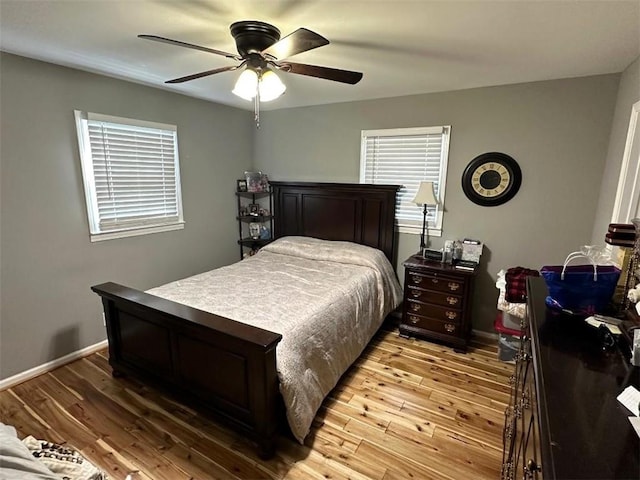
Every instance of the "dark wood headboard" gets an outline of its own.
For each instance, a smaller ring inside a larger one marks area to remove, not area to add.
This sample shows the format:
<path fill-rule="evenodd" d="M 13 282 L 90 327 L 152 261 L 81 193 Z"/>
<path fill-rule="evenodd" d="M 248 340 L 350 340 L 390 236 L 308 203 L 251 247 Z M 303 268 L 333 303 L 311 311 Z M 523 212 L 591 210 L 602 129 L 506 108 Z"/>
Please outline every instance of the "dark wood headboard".
<path fill-rule="evenodd" d="M 396 245 L 394 228 L 396 195 L 401 185 L 344 184 L 340 183 L 283 182 L 270 181 L 274 196 L 274 238 L 292 235 L 306 236 L 329 240 L 349 241 L 381 249 L 393 265 Z"/>

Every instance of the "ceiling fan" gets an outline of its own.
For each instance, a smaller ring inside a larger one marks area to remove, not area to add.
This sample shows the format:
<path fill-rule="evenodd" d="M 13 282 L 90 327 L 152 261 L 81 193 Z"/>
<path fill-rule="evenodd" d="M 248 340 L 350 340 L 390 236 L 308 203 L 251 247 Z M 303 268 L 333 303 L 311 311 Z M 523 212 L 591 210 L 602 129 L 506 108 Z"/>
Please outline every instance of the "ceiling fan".
<path fill-rule="evenodd" d="M 329 40 L 318 34 L 305 28 L 300 28 L 281 39 L 279 29 L 269 24 L 258 21 L 238 21 L 230 26 L 231 35 L 235 38 L 238 54 L 231 53 L 154 35 L 139 35 L 140 38 L 198 50 L 223 56 L 241 62 L 236 65 L 213 69 L 166 81 L 170 84 L 180 83 L 224 72 L 245 68 L 234 89 L 234 93 L 248 100 L 254 99 L 258 102 L 271 100 L 281 95 L 286 88 L 274 73 L 274 70 L 314 77 L 350 84 L 357 84 L 363 77 L 363 73 L 320 66 L 289 62 L 287 58 L 329 44 Z"/>

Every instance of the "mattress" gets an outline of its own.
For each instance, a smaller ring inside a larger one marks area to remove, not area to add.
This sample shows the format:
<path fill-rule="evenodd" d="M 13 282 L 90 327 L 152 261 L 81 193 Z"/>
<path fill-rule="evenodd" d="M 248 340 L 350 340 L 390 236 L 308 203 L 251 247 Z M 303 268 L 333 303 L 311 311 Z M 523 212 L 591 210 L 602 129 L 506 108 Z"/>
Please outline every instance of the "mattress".
<path fill-rule="evenodd" d="M 262 248 L 256 255 L 234 264 L 151 289 L 148 293 L 215 314 L 281 334 L 283 338 L 277 347 L 277 370 L 289 424 L 295 437 L 301 442 L 308 433 L 313 419 L 323 400 L 347 369 L 360 355 L 387 315 L 401 303 L 402 292 L 393 268 L 382 252 L 376 249 L 348 242 L 325 241 L 306 237 L 284 237 Z"/>

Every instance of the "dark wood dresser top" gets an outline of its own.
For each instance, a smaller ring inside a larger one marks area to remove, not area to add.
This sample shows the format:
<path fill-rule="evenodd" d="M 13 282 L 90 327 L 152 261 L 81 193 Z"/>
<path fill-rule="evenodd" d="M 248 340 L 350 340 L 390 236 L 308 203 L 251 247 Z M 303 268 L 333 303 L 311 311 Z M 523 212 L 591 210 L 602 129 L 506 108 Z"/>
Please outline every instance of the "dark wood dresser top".
<path fill-rule="evenodd" d="M 627 346 L 622 344 L 605 351 L 599 331 L 585 323 L 583 319 L 554 313 L 545 307 L 546 285 L 542 279 L 530 277 L 528 287 L 533 357 L 541 437 L 542 471 L 544 480 L 594 479 L 640 479 L 640 441 L 627 418 L 632 414 L 615 399 L 629 384 L 640 389 L 640 368 L 629 366 Z"/>

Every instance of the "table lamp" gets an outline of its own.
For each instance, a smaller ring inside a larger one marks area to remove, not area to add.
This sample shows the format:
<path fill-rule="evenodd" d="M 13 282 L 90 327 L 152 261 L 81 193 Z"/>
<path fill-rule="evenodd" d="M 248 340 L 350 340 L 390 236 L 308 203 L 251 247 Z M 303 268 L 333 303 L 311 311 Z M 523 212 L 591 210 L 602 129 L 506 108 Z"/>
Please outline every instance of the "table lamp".
<path fill-rule="evenodd" d="M 429 242 L 428 235 L 427 221 L 426 219 L 428 206 L 437 206 L 438 202 L 434 193 L 434 183 L 430 181 L 421 181 L 419 187 L 418 191 L 412 202 L 423 206 L 423 223 L 420 241 L 420 252 L 423 253 Z M 426 241 L 425 238 L 425 232 L 426 234 Z"/>

